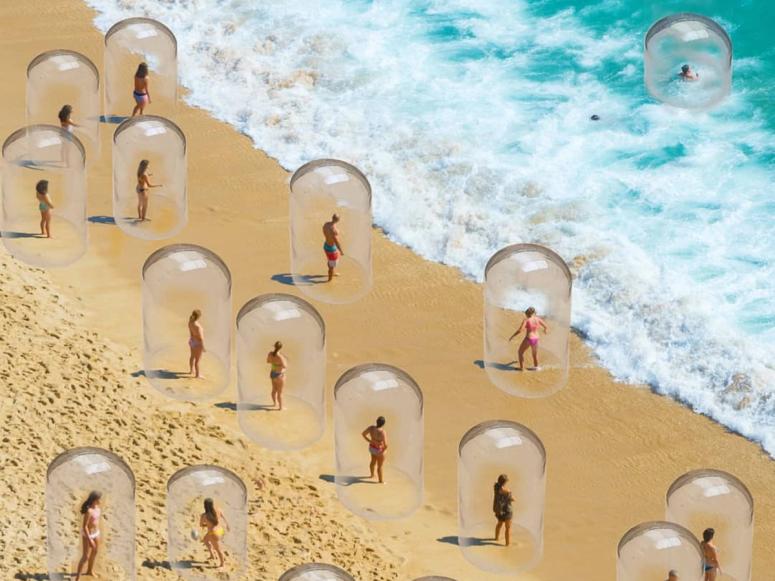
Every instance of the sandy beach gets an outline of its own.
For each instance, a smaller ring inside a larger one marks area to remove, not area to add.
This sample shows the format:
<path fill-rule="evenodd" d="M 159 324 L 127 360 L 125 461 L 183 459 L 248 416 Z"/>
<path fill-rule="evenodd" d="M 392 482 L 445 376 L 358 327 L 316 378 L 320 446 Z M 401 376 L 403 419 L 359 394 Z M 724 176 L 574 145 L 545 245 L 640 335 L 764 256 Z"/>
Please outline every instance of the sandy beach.
<path fill-rule="evenodd" d="M 45 579 L 46 570 L 44 493 L 46 466 L 58 453 L 75 446 L 99 446 L 116 452 L 132 467 L 137 481 L 137 579 L 175 579 L 166 562 L 165 482 L 179 467 L 214 462 L 236 472 L 248 486 L 250 579 L 273 580 L 291 566 L 318 559 L 342 566 L 359 580 L 400 579 L 436 574 L 471 581 L 505 578 L 480 572 L 465 560 L 457 546 L 457 442 L 471 426 L 489 419 L 509 419 L 525 424 L 543 440 L 548 458 L 543 560 L 535 570 L 518 579 L 547 581 L 615 579 L 616 546 L 623 533 L 637 523 L 664 518 L 664 495 L 672 480 L 691 469 L 716 468 L 736 474 L 749 488 L 756 501 L 753 580 L 769 579 L 775 564 L 775 463 L 756 445 L 648 388 L 620 384 L 594 362 L 580 338 L 572 337 L 568 388 L 547 399 L 514 399 L 492 386 L 478 362 L 482 357 L 482 288 L 451 268 L 425 261 L 373 230 L 374 284 L 371 293 L 355 305 L 315 304 L 327 324 L 329 424 L 320 442 L 300 452 L 280 453 L 262 449 L 241 435 L 234 410 L 236 373 L 227 392 L 214 401 L 194 404 L 169 401 L 142 379 L 140 269 L 149 253 L 174 241 L 200 244 L 217 253 L 232 269 L 234 315 L 251 297 L 270 292 L 300 293 L 289 283 L 288 173 L 232 128 L 181 103 L 175 121 L 188 136 L 189 225 L 174 239 L 154 243 L 132 238 L 98 217 L 111 216 L 111 141 L 115 125 L 101 125 L 102 157 L 89 168 L 89 251 L 80 261 L 65 269 L 46 271 L 28 268 L 0 249 L 0 374 L 3 445 L 0 455 L 0 486 L 5 509 L 1 517 L 0 566 L 4 578 Z M 340 506 L 329 476 L 335 471 L 330 416 L 331 387 L 345 370 L 366 362 L 385 362 L 404 369 L 418 382 L 425 396 L 425 500 L 411 519 L 370 524 Z M 4 137 L 25 124 L 25 71 L 29 60 L 45 50 L 66 48 L 82 52 L 102 67 L 102 36 L 92 25 L 93 14 L 80 0 L 32 0 L 1 5 L 0 69 L 5 80 L 0 89 L 0 134 Z M 572 266 L 584 257 L 564 257 Z"/>

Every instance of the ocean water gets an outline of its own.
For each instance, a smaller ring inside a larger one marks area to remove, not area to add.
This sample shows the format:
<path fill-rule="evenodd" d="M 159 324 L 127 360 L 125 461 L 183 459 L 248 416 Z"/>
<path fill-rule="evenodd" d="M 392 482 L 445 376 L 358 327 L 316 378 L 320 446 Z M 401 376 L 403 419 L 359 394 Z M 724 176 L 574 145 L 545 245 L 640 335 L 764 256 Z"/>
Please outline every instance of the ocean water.
<path fill-rule="evenodd" d="M 124 17 L 146 15 L 164 21 L 178 37 L 181 81 L 190 91 L 188 102 L 235 126 L 290 170 L 313 158 L 334 157 L 352 162 L 366 173 L 373 185 L 375 221 L 393 239 L 426 258 L 454 266 L 480 281 L 487 258 L 500 247 L 517 242 L 538 242 L 554 248 L 574 269 L 573 323 L 605 366 L 620 380 L 649 385 L 755 441 L 775 456 L 775 98 L 775 51 L 768 23 L 775 21 L 775 4 L 767 0 L 695 0 L 646 2 L 642 0 L 373 0 L 87 0 L 99 13 L 95 23 L 102 30 Z M 687 112 L 656 103 L 645 92 L 642 75 L 642 39 L 650 24 L 665 14 L 688 10 L 715 18 L 731 35 L 735 48 L 733 89 L 730 98 L 710 112 Z"/>

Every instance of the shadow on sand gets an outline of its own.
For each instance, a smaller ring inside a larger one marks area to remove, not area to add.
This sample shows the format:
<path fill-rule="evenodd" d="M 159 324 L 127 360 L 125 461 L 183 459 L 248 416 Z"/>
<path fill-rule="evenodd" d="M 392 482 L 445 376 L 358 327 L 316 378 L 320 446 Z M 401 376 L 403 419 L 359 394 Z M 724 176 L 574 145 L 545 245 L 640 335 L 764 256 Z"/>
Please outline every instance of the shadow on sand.
<path fill-rule="evenodd" d="M 339 478 L 338 484 L 342 486 L 349 486 L 355 484 L 378 484 L 378 480 L 373 480 L 368 477 L 358 476 L 344 476 Z M 337 478 L 331 474 L 319 474 L 319 479 L 329 483 L 337 484 Z"/>
<path fill-rule="evenodd" d="M 328 274 L 310 275 L 297 275 L 295 276 L 289 273 L 280 273 L 271 276 L 271 280 L 272 280 L 281 284 L 292 286 L 309 286 L 317 284 L 326 283 L 328 279 Z"/>
<path fill-rule="evenodd" d="M 506 364 L 497 362 L 486 362 L 482 360 L 476 360 L 472 363 L 477 366 L 481 369 L 485 369 L 487 367 L 495 369 L 501 371 L 513 371 L 517 372 L 522 371 L 513 365 L 519 362 L 515 361 L 512 361 Z"/>
<path fill-rule="evenodd" d="M 103 115 L 100 115 L 99 119 L 101 123 L 119 124 L 128 119 L 129 119 L 129 116 L 125 116 L 111 115 L 107 116 Z"/>
<path fill-rule="evenodd" d="M 190 377 L 189 372 L 180 372 L 161 369 L 147 371 L 145 370 L 139 370 L 130 374 L 133 377 L 145 377 L 157 379 L 165 379 L 169 380 L 180 379 Z"/>
<path fill-rule="evenodd" d="M 111 216 L 89 216 L 88 221 L 92 223 L 112 225 L 116 225 L 115 219 Z"/>
<path fill-rule="evenodd" d="M 0 232 L 0 237 L 5 238 L 13 239 L 18 238 L 45 238 L 39 233 L 19 232 L 5 231 Z"/>
<path fill-rule="evenodd" d="M 502 544 L 497 542 L 491 538 L 487 539 L 483 538 L 469 537 L 465 537 L 461 538 L 457 536 L 451 536 L 438 537 L 437 542 L 450 544 L 460 546 L 503 546 Z"/>
<path fill-rule="evenodd" d="M 232 402 L 221 402 L 214 404 L 216 408 L 227 409 L 233 411 L 237 411 L 241 410 L 246 411 L 279 411 L 274 405 L 256 404 L 245 403 L 239 404 Z"/>

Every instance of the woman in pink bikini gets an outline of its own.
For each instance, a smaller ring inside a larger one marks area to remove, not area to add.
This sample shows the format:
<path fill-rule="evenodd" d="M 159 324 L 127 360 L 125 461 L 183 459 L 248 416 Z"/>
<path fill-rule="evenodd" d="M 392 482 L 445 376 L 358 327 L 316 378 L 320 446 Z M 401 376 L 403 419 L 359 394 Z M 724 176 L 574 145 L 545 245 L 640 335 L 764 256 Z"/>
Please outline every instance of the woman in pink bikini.
<path fill-rule="evenodd" d="M 387 440 L 387 436 L 384 427 L 386 421 L 383 416 L 379 416 L 374 424 L 368 427 L 362 432 L 362 436 L 368 443 L 368 450 L 371 458 L 370 465 L 370 478 L 374 478 L 376 469 L 379 483 L 383 483 L 383 466 L 385 458 L 385 453 L 388 447 Z"/>
<path fill-rule="evenodd" d="M 535 308 L 529 307 L 525 312 L 525 318 L 516 331 L 509 339 L 510 341 L 522 332 L 523 328 L 525 329 L 525 336 L 518 350 L 519 371 L 523 369 L 524 357 L 525 350 L 530 346 L 534 365 L 533 369 L 538 370 L 539 366 L 537 350 L 539 341 L 539 328 L 543 328 L 545 334 L 548 334 L 548 327 L 542 319 L 536 315 Z"/>
<path fill-rule="evenodd" d="M 205 350 L 204 341 L 204 333 L 203 328 L 199 320 L 202 316 L 200 309 L 196 309 L 191 312 L 188 325 L 190 336 L 188 343 L 190 350 L 190 361 L 189 359 L 190 369 L 189 374 L 193 374 L 195 378 L 200 378 L 200 374 L 199 365 L 202 355 Z"/>
<path fill-rule="evenodd" d="M 88 563 L 86 576 L 92 576 L 94 564 L 98 552 L 100 535 L 99 526 L 99 522 L 101 515 L 100 501 L 101 499 L 101 493 L 93 490 L 82 505 L 80 511 L 83 516 L 81 531 L 83 550 L 82 556 L 78 564 L 76 572 L 75 580 L 79 581 L 82 574 L 83 567 Z"/>

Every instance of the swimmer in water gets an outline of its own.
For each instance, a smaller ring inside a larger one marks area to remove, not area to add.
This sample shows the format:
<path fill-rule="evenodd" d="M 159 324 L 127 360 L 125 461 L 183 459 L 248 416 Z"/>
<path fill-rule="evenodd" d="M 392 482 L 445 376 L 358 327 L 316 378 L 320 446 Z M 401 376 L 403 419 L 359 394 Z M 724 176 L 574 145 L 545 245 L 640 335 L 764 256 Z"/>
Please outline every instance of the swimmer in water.
<path fill-rule="evenodd" d="M 525 318 L 515 332 L 509 339 L 510 341 L 522 332 L 523 328 L 525 329 L 525 336 L 518 350 L 519 371 L 523 369 L 524 358 L 524 354 L 528 347 L 530 347 L 534 365 L 532 369 L 539 370 L 538 356 L 539 328 L 543 328 L 545 335 L 549 332 L 548 327 L 543 320 L 536 315 L 535 308 L 529 307 L 525 312 Z"/>
<path fill-rule="evenodd" d="M 204 512 L 200 517 L 200 527 L 205 528 L 206 532 L 202 540 L 203 544 L 208 548 L 210 560 L 215 558 L 213 551 L 217 553 L 219 561 L 218 567 L 223 567 L 224 563 L 224 555 L 220 546 L 220 540 L 230 528 L 228 523 L 222 512 L 214 507 L 214 501 L 210 498 L 204 499 Z"/>
<path fill-rule="evenodd" d="M 328 282 L 330 282 L 334 276 L 339 276 L 335 271 L 339 258 L 344 255 L 339 237 L 339 232 L 336 225 L 341 219 L 337 214 L 333 214 L 331 220 L 323 225 L 324 244 L 323 247 L 327 260 L 328 270 Z"/>
<path fill-rule="evenodd" d="M 134 85 L 133 96 L 136 102 L 135 106 L 132 113 L 132 117 L 143 114 L 145 107 L 151 103 L 151 99 L 149 89 L 149 75 L 148 66 L 144 61 L 139 65 L 134 77 Z"/>
<path fill-rule="evenodd" d="M 137 171 L 137 179 L 136 192 L 138 196 L 138 220 L 143 221 L 148 220 L 146 218 L 149 200 L 149 195 L 148 190 L 151 188 L 161 187 L 161 184 L 154 185 L 150 183 L 149 178 L 152 174 L 148 172 L 149 160 L 140 160 Z"/>
<path fill-rule="evenodd" d="M 506 485 L 509 481 L 507 474 L 500 474 L 494 486 L 493 511 L 495 515 L 497 522 L 495 530 L 495 542 L 499 540 L 501 528 L 505 527 L 505 546 L 510 546 L 510 532 L 513 513 L 512 504 L 514 500 L 513 496 L 510 490 Z"/>
<path fill-rule="evenodd" d="M 274 345 L 274 349 L 267 354 L 266 362 L 271 365 L 270 378 L 272 385 L 272 391 L 271 395 L 273 403 L 279 410 L 283 410 L 282 397 L 282 393 L 285 383 L 285 379 L 287 367 L 287 358 L 278 352 L 283 346 L 281 342 L 277 341 Z"/>
<path fill-rule="evenodd" d="M 703 541 L 700 543 L 703 555 L 704 581 L 716 581 L 718 573 L 720 573 L 721 569 L 718 558 L 718 548 L 713 544 L 712 540 L 715 534 L 714 528 L 708 528 L 703 531 Z"/>
<path fill-rule="evenodd" d="M 188 325 L 190 336 L 188 343 L 190 350 L 190 361 L 189 359 L 190 369 L 189 374 L 195 374 L 194 378 L 200 378 L 200 372 L 199 365 L 203 352 L 205 352 L 203 327 L 199 321 L 201 317 L 201 311 L 197 309 L 192 311 L 189 320 Z"/>
<path fill-rule="evenodd" d="M 100 501 L 102 496 L 100 492 L 92 491 L 80 508 L 80 512 L 83 516 L 81 531 L 81 537 L 83 550 L 81 559 L 78 564 L 75 577 L 76 581 L 80 580 L 83 567 L 88 563 L 87 569 L 85 575 L 92 576 L 94 564 L 100 544 L 99 537 L 100 537 L 99 522 L 101 515 Z"/>
<path fill-rule="evenodd" d="M 681 71 L 678 75 L 682 80 L 687 81 L 695 81 L 699 80 L 699 74 L 692 70 L 688 64 L 684 64 L 681 68 Z"/>
<path fill-rule="evenodd" d="M 45 236 L 47 238 L 51 238 L 50 228 L 51 218 L 51 210 L 55 208 L 48 194 L 48 180 L 40 180 L 36 185 L 36 195 L 39 205 L 39 209 L 41 216 L 40 229 L 41 227 L 41 236 Z"/>
<path fill-rule="evenodd" d="M 383 483 L 383 466 L 385 458 L 384 454 L 388 448 L 387 437 L 384 427 L 386 421 L 383 416 L 379 416 L 375 424 L 368 427 L 362 432 L 362 436 L 368 443 L 368 450 L 370 454 L 370 478 L 374 478 L 376 469 L 379 483 Z"/>

